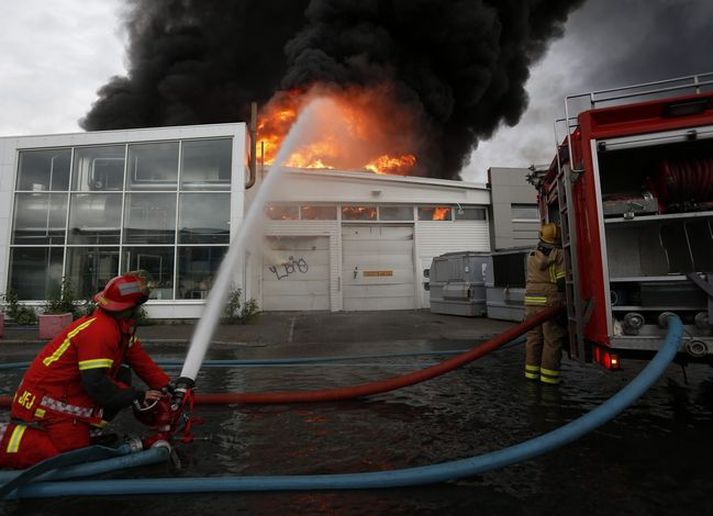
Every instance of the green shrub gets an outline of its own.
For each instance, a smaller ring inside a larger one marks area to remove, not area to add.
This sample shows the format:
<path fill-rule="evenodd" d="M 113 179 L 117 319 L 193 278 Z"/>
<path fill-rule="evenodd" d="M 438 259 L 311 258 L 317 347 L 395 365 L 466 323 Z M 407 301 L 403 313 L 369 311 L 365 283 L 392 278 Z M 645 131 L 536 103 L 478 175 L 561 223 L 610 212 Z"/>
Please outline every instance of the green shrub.
<path fill-rule="evenodd" d="M 223 315 L 223 322 L 229 324 L 248 324 L 256 319 L 259 315 L 259 308 L 257 302 L 252 298 L 248 300 L 243 304 L 241 301 L 242 289 L 236 289 L 231 292 L 224 308 Z"/>
<path fill-rule="evenodd" d="M 74 299 L 74 294 L 71 282 L 66 276 L 62 281 L 58 288 L 54 290 L 47 300 L 44 306 L 44 313 L 49 314 L 58 314 L 71 313 L 74 319 L 80 316 L 81 312 Z"/>
<path fill-rule="evenodd" d="M 9 288 L 3 297 L 3 304 L 8 315 L 19 325 L 29 325 L 36 324 L 37 320 L 37 315 L 35 311 L 32 307 L 19 304 L 17 293 L 10 289 Z"/>

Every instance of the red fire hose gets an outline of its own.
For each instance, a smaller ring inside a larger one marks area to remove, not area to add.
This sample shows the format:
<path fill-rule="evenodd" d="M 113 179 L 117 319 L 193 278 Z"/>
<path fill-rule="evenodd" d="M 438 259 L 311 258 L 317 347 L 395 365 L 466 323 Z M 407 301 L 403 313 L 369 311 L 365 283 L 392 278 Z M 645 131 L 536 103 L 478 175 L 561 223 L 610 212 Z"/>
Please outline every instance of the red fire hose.
<path fill-rule="evenodd" d="M 352 386 L 312 391 L 286 391 L 243 393 L 219 393 L 195 394 L 195 403 L 205 405 L 248 404 L 280 404 L 345 400 L 387 392 L 419 383 L 447 373 L 484 356 L 516 338 L 532 328 L 555 316 L 563 308 L 558 305 L 546 309 L 491 339 L 481 345 L 462 354 L 425 369 L 383 380 Z M 0 406 L 9 406 L 11 399 L 7 397 L 0 397 Z"/>
<path fill-rule="evenodd" d="M 543 310 L 533 317 L 511 328 L 489 340 L 485 343 L 462 354 L 435 365 L 422 370 L 383 380 L 353 386 L 313 391 L 284 391 L 253 393 L 232 393 L 196 394 L 196 403 L 206 405 L 239 404 L 281 404 L 305 402 L 337 401 L 378 394 L 394 390 L 425 381 L 446 373 L 482 357 L 557 314 L 562 307 L 557 306 Z"/>

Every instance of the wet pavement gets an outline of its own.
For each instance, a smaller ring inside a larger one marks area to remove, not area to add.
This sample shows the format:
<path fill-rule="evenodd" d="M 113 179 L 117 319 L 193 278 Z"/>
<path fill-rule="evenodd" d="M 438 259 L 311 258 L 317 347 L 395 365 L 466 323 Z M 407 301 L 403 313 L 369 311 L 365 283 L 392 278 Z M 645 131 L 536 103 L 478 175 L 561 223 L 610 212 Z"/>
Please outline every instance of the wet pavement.
<path fill-rule="evenodd" d="M 713 368 L 693 364 L 686 369 L 687 385 L 680 366 L 671 365 L 656 385 L 630 409 L 584 438 L 538 458 L 467 479 L 430 486 L 381 490 L 63 498 L 5 503 L 0 512 L 17 515 L 99 513 L 103 515 L 250 514 L 646 514 L 712 514 L 713 415 Z M 184 467 L 177 471 L 165 464 L 111 475 L 116 478 L 337 473 L 386 470 L 434 464 L 478 455 L 517 443 L 559 427 L 602 403 L 635 377 L 646 363 L 627 360 L 622 371 L 614 373 L 565 360 L 563 368 L 564 383 L 557 388 L 532 384 L 522 377 L 523 346 L 514 346 L 496 352 L 455 372 L 405 389 L 357 401 L 268 406 L 196 407 L 206 423 L 195 428 L 196 442 L 178 446 Z M 292 341 L 280 340 L 291 331 L 277 316 L 274 323 L 275 340 L 236 340 L 214 344 L 207 358 L 215 359 L 386 354 L 411 351 L 464 349 L 474 344 L 474 338 L 511 324 L 453 317 L 445 322 L 449 329 L 430 332 L 432 314 L 414 312 L 399 314 L 411 324 L 423 324 L 423 328 L 393 335 L 386 329 L 380 333 L 368 315 L 362 315 L 361 325 L 369 326 L 361 336 L 342 333 L 330 324 L 350 318 L 316 318 L 302 329 L 292 327 Z M 337 363 L 202 370 L 197 383 L 202 392 L 321 389 L 387 378 L 431 365 L 448 357 L 433 355 L 359 359 Z M 37 345 L 2 344 L 0 358 L 3 362 L 30 359 Z M 177 341 L 148 344 L 154 357 L 183 359 L 186 347 Z M 121 434 L 143 431 L 129 413 L 123 413 L 113 425 Z M 0 394 L 11 393 L 21 372 L 0 371 Z M 329 342 L 309 336 L 329 336 Z"/>

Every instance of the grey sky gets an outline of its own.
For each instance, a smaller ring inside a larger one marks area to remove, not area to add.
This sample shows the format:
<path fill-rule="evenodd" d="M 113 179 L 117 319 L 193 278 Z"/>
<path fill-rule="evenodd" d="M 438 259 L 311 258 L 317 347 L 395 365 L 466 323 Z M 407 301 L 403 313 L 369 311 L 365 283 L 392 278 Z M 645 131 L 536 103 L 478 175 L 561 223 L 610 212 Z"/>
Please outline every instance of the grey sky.
<path fill-rule="evenodd" d="M 706 0 L 589 0 L 584 6 L 569 18 L 564 37 L 552 44 L 546 57 L 533 68 L 528 85 L 530 104 L 518 125 L 512 128 L 502 127 L 490 141 L 482 141 L 462 175 L 464 179 L 480 180 L 489 166 L 523 166 L 549 163 L 554 155 L 555 143 L 553 121 L 563 115 L 563 100 L 566 95 L 700 73 L 713 72 L 713 2 Z"/>
<path fill-rule="evenodd" d="M 563 97 L 567 94 L 713 70 L 713 2 L 702 0 L 591 0 L 570 17 L 564 37 L 553 44 L 544 59 L 533 68 L 527 87 L 531 104 L 515 128 L 502 127 L 491 140 L 482 142 L 462 176 L 464 180 L 483 181 L 488 166 L 522 166 L 549 162 L 554 152 L 553 120 L 561 114 Z M 0 7 L 0 136 L 80 131 L 77 121 L 86 113 L 96 97 L 96 91 L 111 75 L 124 75 L 124 39 L 118 16 L 123 0 L 3 0 Z"/>
<path fill-rule="evenodd" d="M 118 17 L 121 0 L 3 0 L 0 4 L 0 136 L 68 132 L 80 132 L 77 120 L 87 111 L 95 97 L 95 92 L 112 75 L 125 73 L 123 62 L 123 46 Z"/>

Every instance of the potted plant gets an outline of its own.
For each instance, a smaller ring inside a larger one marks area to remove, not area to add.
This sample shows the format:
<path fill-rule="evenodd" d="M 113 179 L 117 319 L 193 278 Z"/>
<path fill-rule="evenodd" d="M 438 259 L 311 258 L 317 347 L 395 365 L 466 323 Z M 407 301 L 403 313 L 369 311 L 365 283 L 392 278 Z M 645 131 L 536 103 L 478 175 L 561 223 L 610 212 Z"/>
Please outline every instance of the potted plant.
<path fill-rule="evenodd" d="M 73 293 L 70 281 L 64 278 L 59 287 L 47 301 L 44 307 L 43 313 L 39 315 L 39 339 L 52 339 L 64 329 L 74 318 L 75 313 L 77 309 L 73 299 Z"/>

